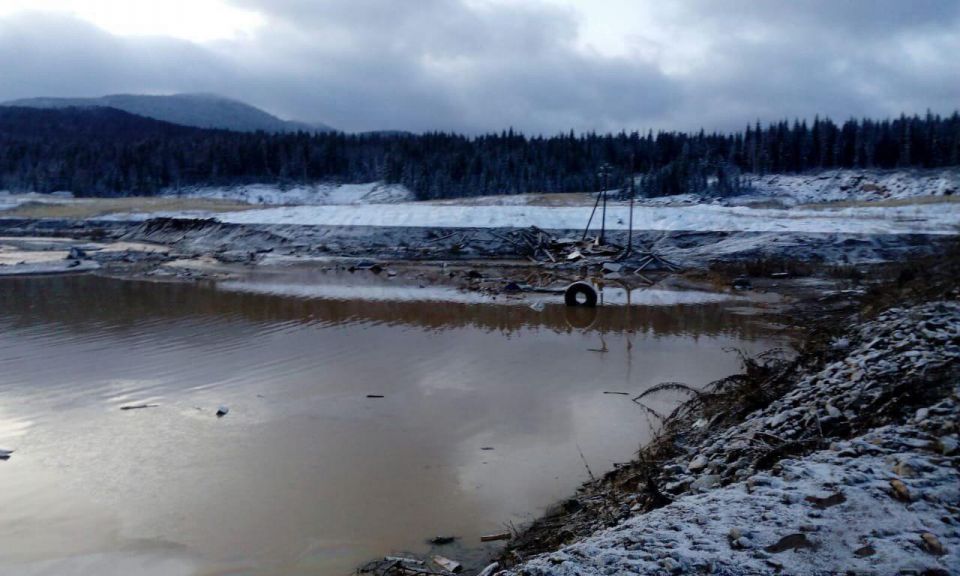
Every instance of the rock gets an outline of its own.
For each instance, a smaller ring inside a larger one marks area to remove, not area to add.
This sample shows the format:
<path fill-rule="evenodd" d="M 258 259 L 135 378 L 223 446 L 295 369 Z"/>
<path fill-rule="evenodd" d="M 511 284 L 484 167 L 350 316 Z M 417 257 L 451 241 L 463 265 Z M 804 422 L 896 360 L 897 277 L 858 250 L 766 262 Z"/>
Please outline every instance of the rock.
<path fill-rule="evenodd" d="M 784 411 L 778 413 L 774 416 L 768 419 L 768 425 L 772 427 L 778 427 L 792 417 L 793 413 L 789 411 Z"/>
<path fill-rule="evenodd" d="M 719 475 L 710 474 L 701 476 L 692 482 L 690 486 L 690 489 L 697 492 L 706 491 L 712 488 L 720 483 L 721 479 Z"/>
<path fill-rule="evenodd" d="M 843 337 L 834 340 L 831 344 L 831 348 L 835 350 L 844 350 L 850 347 L 850 342 L 849 338 Z"/>
<path fill-rule="evenodd" d="M 217 410 L 216 415 L 219 419 L 223 417 L 229 413 L 229 407 L 225 406 L 220 406 Z"/>
<path fill-rule="evenodd" d="M 664 490 L 669 493 L 676 495 L 685 492 L 689 488 L 692 483 L 692 479 L 688 476 L 685 476 L 675 481 L 664 484 Z"/>
<path fill-rule="evenodd" d="M 76 246 L 72 246 L 69 251 L 67 259 L 76 260 L 83 260 L 88 258 L 88 254 L 82 249 Z"/>
<path fill-rule="evenodd" d="M 837 408 L 831 404 L 828 404 L 824 407 L 829 415 L 834 418 L 842 418 L 843 416 L 842 412 Z"/>
<path fill-rule="evenodd" d="M 764 548 L 765 551 L 771 553 L 778 553 L 789 550 L 796 550 L 806 548 L 812 549 L 815 548 L 814 543 L 809 540 L 805 534 L 801 533 L 795 533 L 784 537 L 775 543 Z"/>
<path fill-rule="evenodd" d="M 702 455 L 698 455 L 689 462 L 687 469 L 691 472 L 697 472 L 703 470 L 707 466 L 709 462 L 707 458 Z"/>
<path fill-rule="evenodd" d="M 858 549 L 853 552 L 855 556 L 862 558 L 871 556 L 875 555 L 876 551 L 874 547 L 868 544 Z"/>
<path fill-rule="evenodd" d="M 911 502 L 911 495 L 909 490 L 905 484 L 899 479 L 892 479 L 890 482 L 894 497 L 902 501 L 907 502 Z"/>
<path fill-rule="evenodd" d="M 731 284 L 732 288 L 736 290 L 748 290 L 752 288 L 752 284 L 750 280 L 747 276 L 740 276 L 735 278 Z"/>
<path fill-rule="evenodd" d="M 804 499 L 816 508 L 820 509 L 824 509 L 844 503 L 846 499 L 845 495 L 841 492 L 838 492 L 827 497 L 822 498 L 814 496 L 808 496 Z"/>
<path fill-rule="evenodd" d="M 667 557 L 660 560 L 660 564 L 667 572 L 675 574 L 681 573 L 683 569 L 681 564 L 674 559 L 669 557 Z"/>
<path fill-rule="evenodd" d="M 899 476 L 906 478 L 913 478 L 917 476 L 916 471 L 907 463 L 902 461 L 898 461 L 893 468 L 893 472 Z"/>
<path fill-rule="evenodd" d="M 734 527 L 735 528 L 731 528 L 728 534 L 728 539 L 733 542 L 739 539 L 744 535 L 742 531 L 738 528 Z"/>
<path fill-rule="evenodd" d="M 957 452 L 958 444 L 958 437 L 954 434 L 949 436 L 943 436 L 936 441 L 937 450 L 944 455 L 951 455 Z"/>
<path fill-rule="evenodd" d="M 943 546 L 935 535 L 926 531 L 925 533 L 921 534 L 921 539 L 923 544 L 923 548 L 928 552 L 935 555 L 941 555 L 945 554 L 945 550 Z"/>
<path fill-rule="evenodd" d="M 10 450 L 0 449 L 0 461 L 5 461 L 10 459 L 14 451 Z"/>

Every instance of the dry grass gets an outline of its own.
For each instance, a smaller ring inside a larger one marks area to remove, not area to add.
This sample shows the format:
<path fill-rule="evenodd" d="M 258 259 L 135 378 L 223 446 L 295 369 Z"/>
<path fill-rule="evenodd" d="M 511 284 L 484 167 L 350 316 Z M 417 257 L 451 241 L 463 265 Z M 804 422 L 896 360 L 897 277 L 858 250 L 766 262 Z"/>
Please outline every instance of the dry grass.
<path fill-rule="evenodd" d="M 459 206 L 466 205 L 474 206 L 499 205 L 503 204 L 514 205 L 560 207 L 573 206 L 592 206 L 596 199 L 595 195 L 588 193 L 570 192 L 572 193 L 542 193 L 511 195 L 498 195 L 462 198 L 427 201 L 431 204 L 440 205 L 455 205 Z M 614 192 L 608 192 L 608 202 L 614 201 Z"/>
<path fill-rule="evenodd" d="M 0 213 L 0 217 L 35 218 L 89 219 L 115 214 L 131 213 L 197 211 L 214 212 L 222 212 L 252 209 L 257 207 L 235 201 L 197 198 L 149 197 L 126 197 L 124 198 L 92 198 L 69 200 L 55 203 L 39 202 L 28 202 L 17 207 Z"/>

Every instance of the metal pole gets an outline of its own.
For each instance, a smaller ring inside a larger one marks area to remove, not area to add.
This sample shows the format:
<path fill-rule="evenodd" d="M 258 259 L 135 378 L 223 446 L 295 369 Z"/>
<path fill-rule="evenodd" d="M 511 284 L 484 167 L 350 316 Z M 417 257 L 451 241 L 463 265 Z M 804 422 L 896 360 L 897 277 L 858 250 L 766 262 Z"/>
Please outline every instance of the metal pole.
<path fill-rule="evenodd" d="M 598 195 L 596 201 L 585 229 L 582 236 L 581 241 L 585 241 L 586 238 L 596 211 L 600 201 L 600 195 Z"/>
<path fill-rule="evenodd" d="M 602 194 L 603 202 L 602 215 L 601 230 L 598 242 L 598 245 L 603 245 L 605 238 L 605 229 L 607 189 L 607 171 L 605 166 L 602 173 L 603 179 L 603 187 Z"/>
<path fill-rule="evenodd" d="M 626 253 L 628 255 L 632 254 L 633 223 L 635 194 L 635 183 L 632 174 L 630 177 L 630 206 L 629 223 L 628 244 Z"/>

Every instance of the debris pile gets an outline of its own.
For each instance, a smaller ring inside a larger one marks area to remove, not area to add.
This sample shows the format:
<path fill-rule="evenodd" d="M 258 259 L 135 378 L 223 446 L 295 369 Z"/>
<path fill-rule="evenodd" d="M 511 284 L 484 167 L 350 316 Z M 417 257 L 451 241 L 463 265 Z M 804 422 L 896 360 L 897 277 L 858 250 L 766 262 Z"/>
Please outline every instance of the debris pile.
<path fill-rule="evenodd" d="M 410 557 L 388 556 L 368 563 L 357 569 L 356 574 L 369 574 L 376 576 L 449 576 L 465 572 L 462 564 L 456 561 L 440 555 L 433 555 L 428 560 Z M 499 569 L 499 563 L 494 562 L 476 572 L 477 576 L 492 576 Z"/>

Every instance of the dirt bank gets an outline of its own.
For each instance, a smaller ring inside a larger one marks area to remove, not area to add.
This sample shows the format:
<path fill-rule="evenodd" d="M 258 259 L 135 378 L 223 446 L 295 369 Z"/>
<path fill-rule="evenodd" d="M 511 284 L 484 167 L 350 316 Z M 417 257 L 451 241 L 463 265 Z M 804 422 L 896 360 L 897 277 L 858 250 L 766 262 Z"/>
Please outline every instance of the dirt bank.
<path fill-rule="evenodd" d="M 0 237 L 73 239 L 77 243 L 128 243 L 123 251 L 90 250 L 90 259 L 119 271 L 125 268 L 138 272 L 162 262 L 156 249 L 139 250 L 137 246 L 161 246 L 168 261 L 208 256 L 220 263 L 250 265 L 323 259 L 362 259 L 386 262 L 519 262 L 549 270 L 577 270 L 613 260 L 624 264 L 624 276 L 642 266 L 646 272 L 664 268 L 663 260 L 679 268 L 704 270 L 712 265 L 774 259 L 826 264 L 865 264 L 921 257 L 937 253 L 952 240 L 950 236 L 911 234 L 819 234 L 815 233 L 635 231 L 632 252 L 628 255 L 621 249 L 629 243 L 627 231 L 608 231 L 605 240 L 610 249 L 596 250 L 579 243 L 583 231 L 499 228 L 392 228 L 361 226 L 316 226 L 269 224 L 231 224 L 212 219 L 157 218 L 133 222 L 97 220 L 18 219 L 0 219 Z M 658 261 L 643 262 L 648 254 L 658 255 Z"/>

